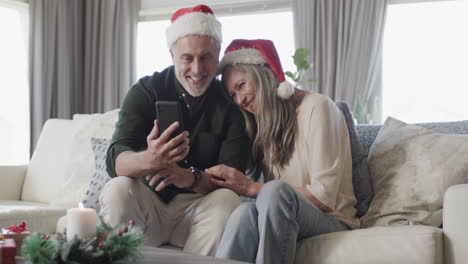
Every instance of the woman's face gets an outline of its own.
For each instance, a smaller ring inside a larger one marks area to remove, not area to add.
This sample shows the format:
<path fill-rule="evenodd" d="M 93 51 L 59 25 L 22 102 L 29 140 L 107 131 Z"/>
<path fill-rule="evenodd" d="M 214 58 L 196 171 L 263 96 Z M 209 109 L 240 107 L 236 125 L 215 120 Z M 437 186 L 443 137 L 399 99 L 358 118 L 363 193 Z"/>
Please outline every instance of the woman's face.
<path fill-rule="evenodd" d="M 243 109 L 253 114 L 255 114 L 256 109 L 255 104 L 256 88 L 253 82 L 246 73 L 242 72 L 234 67 L 228 65 L 223 73 L 223 81 L 224 85 L 227 90 L 228 94 L 232 99 L 235 103 Z"/>

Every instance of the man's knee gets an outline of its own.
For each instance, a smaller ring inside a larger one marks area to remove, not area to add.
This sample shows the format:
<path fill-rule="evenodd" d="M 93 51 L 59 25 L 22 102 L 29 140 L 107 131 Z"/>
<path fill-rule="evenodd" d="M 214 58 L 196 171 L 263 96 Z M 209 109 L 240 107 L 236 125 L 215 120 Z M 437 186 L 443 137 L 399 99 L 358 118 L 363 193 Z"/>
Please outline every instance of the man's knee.
<path fill-rule="evenodd" d="M 231 214 L 242 202 L 240 198 L 237 194 L 232 191 L 228 189 L 222 188 L 223 189 L 218 189 L 210 193 L 205 197 L 202 200 L 198 206 L 197 210 L 199 215 L 205 215 L 201 218 L 210 219 L 208 220 L 214 224 L 217 222 L 220 223 L 220 227 L 224 227 L 224 225 L 228 218 Z"/>
<path fill-rule="evenodd" d="M 142 221 L 137 217 L 140 209 L 139 203 L 145 199 L 140 197 L 144 194 L 144 185 L 139 181 L 129 177 L 120 176 L 115 178 L 114 178 L 107 182 L 99 198 L 100 206 L 100 214 L 104 221 L 111 226 L 115 227 L 123 223 L 127 222 L 131 219 L 136 221 L 139 225 L 144 226 Z"/>
<path fill-rule="evenodd" d="M 217 209 L 218 210 L 225 210 L 231 212 L 241 204 L 242 202 L 239 196 L 234 192 L 230 190 L 225 188 L 223 188 L 215 190 L 206 196 L 206 204 Z"/>
<path fill-rule="evenodd" d="M 126 204 L 129 199 L 134 199 L 131 194 L 138 193 L 138 190 L 140 182 L 132 178 L 124 176 L 119 176 L 114 178 L 113 178 L 107 182 L 102 191 L 100 195 L 99 199 L 101 206 L 106 203 L 110 202 L 114 204 L 118 204 L 122 206 Z"/>

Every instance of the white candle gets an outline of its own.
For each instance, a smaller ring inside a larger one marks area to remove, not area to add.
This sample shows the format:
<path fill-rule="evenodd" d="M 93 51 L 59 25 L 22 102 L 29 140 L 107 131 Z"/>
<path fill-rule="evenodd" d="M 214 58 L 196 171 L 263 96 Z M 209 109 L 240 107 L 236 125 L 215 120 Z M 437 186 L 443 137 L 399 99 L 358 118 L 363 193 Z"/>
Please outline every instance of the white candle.
<path fill-rule="evenodd" d="M 90 239 L 96 235 L 96 226 L 97 220 L 96 211 L 91 208 L 84 208 L 81 202 L 79 204 L 79 208 L 72 208 L 67 211 L 67 227 L 66 234 L 67 240 L 72 240 L 76 235 L 80 239 Z"/>

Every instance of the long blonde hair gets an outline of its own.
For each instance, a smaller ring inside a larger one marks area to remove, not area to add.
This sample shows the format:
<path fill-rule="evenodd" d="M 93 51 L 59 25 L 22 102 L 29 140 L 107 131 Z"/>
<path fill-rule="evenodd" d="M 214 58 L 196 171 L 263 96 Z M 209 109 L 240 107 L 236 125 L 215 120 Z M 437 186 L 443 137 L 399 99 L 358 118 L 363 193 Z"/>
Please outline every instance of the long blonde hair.
<path fill-rule="evenodd" d="M 294 141 L 296 134 L 297 121 L 296 114 L 296 110 L 298 103 L 291 98 L 286 100 L 279 98 L 276 94 L 276 89 L 279 84 L 279 80 L 268 65 L 238 64 L 229 65 L 246 74 L 256 87 L 256 95 L 255 100 L 256 114 L 254 115 L 246 111 L 241 108 L 246 124 L 246 129 L 251 141 L 252 149 L 251 155 L 252 161 L 251 168 L 253 171 L 253 178 L 258 179 L 262 170 L 266 181 L 271 180 L 273 164 L 282 167 L 288 164 L 294 150 Z"/>

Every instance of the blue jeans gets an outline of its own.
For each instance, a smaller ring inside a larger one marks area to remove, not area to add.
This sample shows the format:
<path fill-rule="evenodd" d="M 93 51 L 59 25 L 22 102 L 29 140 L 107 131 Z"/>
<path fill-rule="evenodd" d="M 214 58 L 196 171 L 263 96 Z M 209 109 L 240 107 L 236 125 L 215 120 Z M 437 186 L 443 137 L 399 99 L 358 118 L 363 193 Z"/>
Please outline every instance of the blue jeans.
<path fill-rule="evenodd" d="M 288 184 L 282 181 L 274 180 L 265 184 L 259 193 L 255 202 L 244 202 L 233 212 L 228 221 L 215 257 L 251 262 L 272 264 L 277 263 L 286 264 L 294 262 L 297 241 L 306 238 L 326 233 L 349 230 L 346 225 L 328 216 L 298 193 Z"/>

